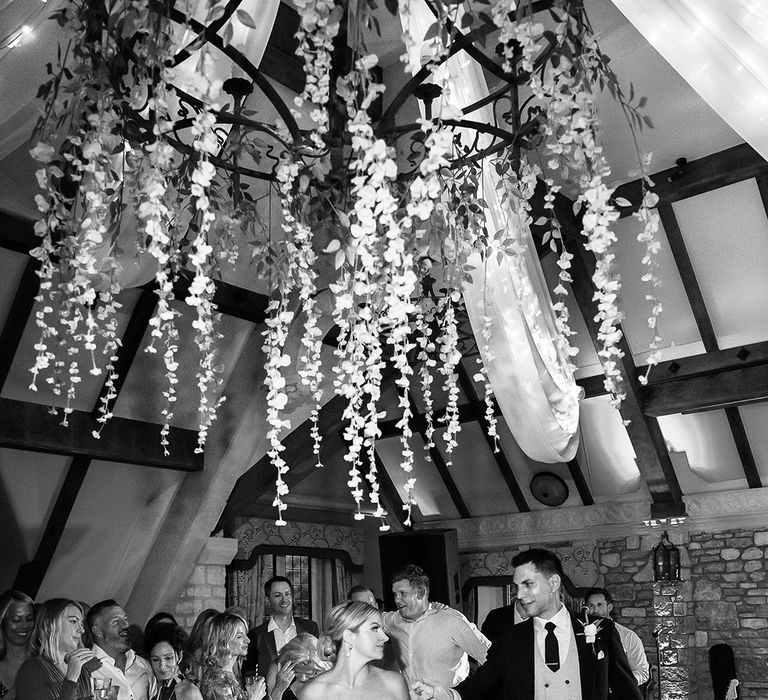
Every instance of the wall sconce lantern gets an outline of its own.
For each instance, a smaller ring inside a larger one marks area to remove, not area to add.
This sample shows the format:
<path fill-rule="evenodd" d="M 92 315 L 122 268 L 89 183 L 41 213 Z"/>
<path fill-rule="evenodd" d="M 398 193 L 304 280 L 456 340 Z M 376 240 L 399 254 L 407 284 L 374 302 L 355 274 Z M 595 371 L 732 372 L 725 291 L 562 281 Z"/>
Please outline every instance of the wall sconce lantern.
<path fill-rule="evenodd" d="M 680 581 L 680 556 L 679 549 L 670 542 L 668 532 L 664 531 L 659 542 L 653 549 L 654 577 L 654 581 Z"/>

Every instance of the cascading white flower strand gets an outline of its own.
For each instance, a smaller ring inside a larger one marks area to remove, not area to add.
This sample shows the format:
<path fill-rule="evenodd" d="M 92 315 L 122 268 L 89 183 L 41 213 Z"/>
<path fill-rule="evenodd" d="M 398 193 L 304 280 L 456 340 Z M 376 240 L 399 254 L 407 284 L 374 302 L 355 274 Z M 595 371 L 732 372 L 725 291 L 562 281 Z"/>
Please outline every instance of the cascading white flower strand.
<path fill-rule="evenodd" d="M 366 477 L 371 486 L 371 500 L 378 516 L 382 514 L 374 451 L 376 439 L 380 433 L 378 426 L 378 403 L 381 392 L 383 353 L 380 336 L 386 331 L 400 397 L 403 454 L 401 466 L 407 472 L 411 472 L 413 457 L 408 441 L 410 414 L 410 367 L 407 354 L 414 345 L 409 339 L 409 316 L 413 310 L 412 297 L 416 282 L 412 255 L 406 248 L 404 236 L 397 218 L 398 205 L 394 189 L 397 170 L 392 149 L 374 135 L 368 110 L 384 87 L 373 79 L 371 71 L 376 62 L 376 56 L 366 56 L 356 60 L 354 70 L 337 84 L 337 93 L 345 102 L 348 114 L 347 129 L 351 137 L 352 155 L 349 169 L 353 173 L 351 195 L 354 205 L 349 214 L 353 273 L 343 272 L 341 283 L 335 288 L 336 298 L 335 316 L 342 329 L 337 355 L 337 392 L 347 397 L 349 402 L 345 416 L 350 422 L 345 435 L 350 447 L 346 458 L 351 464 L 349 485 L 358 504 L 358 518 L 362 494 L 360 480 L 361 451 L 367 448 L 369 465 Z M 405 484 L 408 519 L 413 498 L 413 480 Z M 352 310 L 352 323 L 340 319 L 347 309 Z M 360 417 L 364 395 L 368 395 L 364 419 Z"/>
<path fill-rule="evenodd" d="M 583 36 L 581 50 L 572 62 L 562 61 L 548 64 L 542 76 L 534 72 L 534 62 L 542 48 L 543 26 L 526 17 L 515 22 L 514 34 L 522 48 L 521 68 L 530 74 L 530 88 L 542 105 L 546 116 L 544 123 L 545 148 L 548 167 L 567 180 L 573 173 L 581 189 L 576 202 L 582 206 L 582 232 L 587 239 L 585 248 L 595 253 L 596 263 L 593 279 L 596 289 L 598 336 L 601 347 L 598 352 L 604 369 L 606 390 L 611 394 L 614 405 L 618 407 L 626 395 L 621 384 L 622 372 L 619 362 L 623 354 L 618 345 L 622 335 L 619 325 L 621 315 L 616 304 L 621 282 L 613 266 L 614 256 L 610 249 L 616 238 L 609 226 L 620 216 L 611 200 L 613 191 L 604 183 L 611 174 L 599 141 L 595 99 L 588 81 L 589 69 L 595 66 L 596 43 L 590 35 Z M 557 8 L 552 9 L 560 17 L 554 33 L 561 47 L 575 31 L 575 20 L 569 13 Z"/>
<path fill-rule="evenodd" d="M 160 439 L 164 454 L 168 456 L 170 424 L 174 415 L 174 405 L 177 399 L 179 333 L 177 322 L 180 313 L 173 307 L 175 282 L 180 266 L 180 242 L 173 215 L 166 202 L 170 180 L 176 169 L 174 150 L 167 140 L 167 134 L 173 129 L 169 105 L 170 95 L 168 86 L 173 83 L 174 73 L 168 60 L 173 49 L 167 18 L 149 11 L 148 3 L 143 3 L 146 20 L 141 24 L 149 28 L 145 38 L 135 48 L 137 55 L 143 59 L 145 79 L 153 78 L 147 106 L 149 114 L 153 118 L 152 131 L 154 140 L 145 143 L 129 162 L 132 166 L 129 170 L 135 174 L 135 207 L 148 253 L 158 262 L 155 276 L 157 303 L 154 313 L 149 322 L 150 340 L 144 351 L 154 354 L 158 352 L 157 344 L 162 344 L 162 359 L 165 372 L 164 401 L 161 413 L 163 420 Z"/>

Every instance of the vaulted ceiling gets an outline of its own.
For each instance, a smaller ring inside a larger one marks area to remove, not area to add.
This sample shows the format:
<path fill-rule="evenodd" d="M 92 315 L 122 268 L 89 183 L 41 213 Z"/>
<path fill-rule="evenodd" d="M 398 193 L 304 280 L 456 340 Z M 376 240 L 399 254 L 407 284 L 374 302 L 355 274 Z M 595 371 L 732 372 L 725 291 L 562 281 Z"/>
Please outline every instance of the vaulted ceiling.
<path fill-rule="evenodd" d="M 424 403 L 414 391 L 413 446 L 417 456 L 417 524 L 545 509 L 550 498 L 561 496 L 563 508 L 614 502 L 650 502 L 655 516 L 682 515 L 685 495 L 768 486 L 768 282 L 768 164 L 717 117 L 606 0 L 591 0 L 592 19 L 616 72 L 647 97 L 656 128 L 642 133 L 643 148 L 654 152 L 656 190 L 663 227 L 661 260 L 664 355 L 646 387 L 639 384 L 650 338 L 639 262 L 642 252 L 631 217 L 617 222 L 617 260 L 623 281 L 624 374 L 629 391 L 620 415 L 611 408 L 604 391 L 593 341 L 596 335 L 590 278 L 595 259 L 580 246 L 570 203 L 564 195 L 556 204 L 574 259 L 574 282 L 569 300 L 576 330 L 578 380 L 585 392 L 581 407 L 581 444 L 575 458 L 566 464 L 539 464 L 524 454 L 501 419 L 499 450 L 488 436 L 480 387 L 474 382 L 476 351 L 467 325 L 466 353 L 460 369 L 462 431 L 451 467 L 438 431 L 437 446 L 424 451 Z M 21 148 L 0 163 L 3 180 L 0 221 L 0 489 L 15 522 L 4 538 L 20 542 L 11 556 L 21 566 L 15 584 L 30 589 L 40 586 L 58 547 L 75 547 L 74 533 L 87 530 L 89 489 L 104 499 L 156 499 L 160 511 L 188 471 L 202 470 L 203 458 L 195 452 L 194 355 L 189 347 L 182 348 L 180 393 L 168 457 L 159 447 L 161 362 L 143 351 L 155 302 L 151 283 L 123 293 L 118 395 L 112 420 L 99 440 L 92 439 L 96 408 L 106 389 L 101 378 L 86 376 L 67 429 L 46 407 L 62 403 L 46 387 L 30 392 L 28 372 L 36 339 L 34 316 L 38 280 L 29 250 L 36 245 L 32 227 L 34 181 L 32 164 Z M 316 469 L 309 422 L 298 420 L 286 442 L 290 492 L 288 513 L 319 520 L 355 510 L 346 485 L 341 399 L 330 398 L 321 411 L 324 469 Z M 216 301 L 223 316 L 222 363 L 227 381 L 236 363 L 254 348 L 253 336 L 263 328 L 267 292 L 245 269 L 227 271 L 217 285 Z M 390 379 L 377 457 L 389 522 L 401 527 L 404 472 L 400 469 L 396 400 Z M 238 515 L 272 516 L 274 473 L 265 456 L 238 480 L 219 522 L 228 529 Z M 296 12 L 283 4 L 260 70 L 287 94 L 301 86 L 301 68 L 290 47 Z M 617 195 L 637 203 L 638 183 L 632 178 L 632 147 L 609 98 L 600 103 L 605 125 L 605 148 L 618 184 Z M 382 71 L 392 87 L 384 103 L 396 94 L 394 28 L 385 24 L 379 50 L 392 58 Z M 146 487 L 131 493 L 121 475 L 144 469 Z M 224 393 L 231 397 L 258 388 L 225 381 Z M 554 260 L 542 252 L 542 266 L 550 281 L 556 277 Z M 14 477 L 20 468 L 35 476 L 31 490 Z M 531 486 L 535 475 L 550 474 L 543 490 Z M 175 290 L 180 300 L 189 281 L 182 279 Z M 93 482 L 94 470 L 110 477 Z M 119 538 L 119 521 L 110 532 Z"/>

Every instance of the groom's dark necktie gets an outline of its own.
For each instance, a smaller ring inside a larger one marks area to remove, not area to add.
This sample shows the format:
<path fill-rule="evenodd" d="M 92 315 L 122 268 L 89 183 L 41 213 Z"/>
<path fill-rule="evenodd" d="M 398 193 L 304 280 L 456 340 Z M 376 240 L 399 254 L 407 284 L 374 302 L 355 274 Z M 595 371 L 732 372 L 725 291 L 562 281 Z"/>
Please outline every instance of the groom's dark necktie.
<path fill-rule="evenodd" d="M 557 672 L 560 668 L 559 651 L 559 644 L 555 633 L 556 625 L 550 621 L 545 624 L 545 628 L 547 631 L 545 638 L 545 662 L 548 668 L 553 672 Z"/>

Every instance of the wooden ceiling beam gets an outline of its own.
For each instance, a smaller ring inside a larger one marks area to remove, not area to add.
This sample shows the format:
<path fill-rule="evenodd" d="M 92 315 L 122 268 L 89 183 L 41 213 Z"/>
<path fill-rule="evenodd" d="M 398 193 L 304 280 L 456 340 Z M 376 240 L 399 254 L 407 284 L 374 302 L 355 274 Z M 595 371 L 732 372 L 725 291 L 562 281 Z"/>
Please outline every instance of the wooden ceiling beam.
<path fill-rule="evenodd" d="M 38 293 L 40 280 L 37 273 L 39 269 L 39 261 L 29 257 L 0 335 L 0 390 L 4 385 L 12 365 L 22 337 L 35 303 L 35 297 Z"/>
<path fill-rule="evenodd" d="M 213 301 L 220 313 L 258 324 L 264 322 L 269 299 L 267 295 L 241 288 L 220 280 L 213 280 L 216 289 Z M 39 245 L 39 238 L 35 235 L 32 222 L 4 213 L 0 212 L 0 247 L 27 254 L 33 248 Z M 174 286 L 175 297 L 180 300 L 186 299 L 193 277 L 191 272 L 183 270 Z M 157 284 L 153 281 L 142 286 L 141 289 L 153 292 Z"/>
<path fill-rule="evenodd" d="M 489 432 L 489 425 L 484 412 L 478 420 L 481 429 L 501 475 L 505 482 L 519 512 L 529 512 L 530 510 L 522 490 L 518 482 L 513 469 L 507 458 L 499 439 L 498 446 Z M 480 404 L 485 408 L 485 403 L 480 400 L 464 364 L 460 362 L 457 368 L 460 386 L 467 397 L 475 404 Z"/>
<path fill-rule="evenodd" d="M 650 384 L 640 389 L 645 414 L 654 417 L 679 413 L 687 413 L 705 411 L 758 402 L 768 401 L 768 365 L 761 365 L 676 380 Z"/>
<path fill-rule="evenodd" d="M 38 593 L 54 555 L 90 466 L 91 458 L 84 456 L 73 457 L 50 515 L 33 560 L 20 566 L 13 585 L 13 589 L 22 591 L 34 599 Z"/>
<path fill-rule="evenodd" d="M 642 399 L 638 391 L 639 386 L 636 370 L 626 338 L 622 337 L 619 346 L 624 355 L 618 363 L 626 396 L 620 407 L 622 419 L 629 422 L 626 429 L 636 455 L 637 466 L 648 486 L 653 502 L 657 504 L 670 503 L 677 507 L 682 504 L 682 492 L 662 434 L 657 420 L 644 413 Z M 595 267 L 594 255 L 584 249 L 581 240 L 580 228 L 573 213 L 573 202 L 559 193 L 555 201 L 555 212 L 563 230 L 566 247 L 573 256 L 572 263 L 573 280 L 571 286 L 574 297 L 578 305 L 593 343 L 599 349 L 597 337 L 599 326 L 595 320 L 595 312 L 593 304 L 594 287 L 591 280 Z M 542 203 L 544 194 L 543 184 L 539 183 L 536 200 Z"/>
<path fill-rule="evenodd" d="M 387 470 L 386 466 L 376 450 L 374 453 L 380 488 L 380 497 L 389 514 L 393 516 L 399 523 L 402 529 L 409 529 L 405 524 L 407 517 L 404 507 L 404 503 L 396 487 Z M 417 516 L 420 520 L 421 515 L 418 505 L 412 505 L 413 516 Z"/>
<path fill-rule="evenodd" d="M 684 240 L 682 232 L 671 204 L 666 204 L 658 207 L 659 214 L 692 311 L 706 351 L 710 353 L 719 350 L 719 343 Z M 739 410 L 736 406 L 728 406 L 724 409 L 734 443 L 741 460 L 744 473 L 750 488 L 762 488 L 762 482 Z"/>
<path fill-rule="evenodd" d="M 725 150 L 687 163 L 683 167 L 678 166 L 654 173 L 650 178 L 654 183 L 653 191 L 659 196 L 658 206 L 665 206 L 684 199 L 752 178 L 768 175 L 768 163 L 748 144 L 741 144 Z M 632 203 L 632 207 L 622 208 L 621 217 L 630 216 L 638 207 L 642 196 L 641 180 L 635 180 L 619 186 L 614 193 L 615 198 L 623 197 Z"/>
<path fill-rule="evenodd" d="M 203 456 L 194 452 L 197 445 L 197 431 L 171 428 L 169 438 L 171 455 L 165 457 L 160 442 L 160 426 L 145 422 L 114 417 L 106 424 L 99 439 L 92 438 L 92 432 L 99 427 L 91 414 L 83 411 L 73 411 L 69 416 L 69 427 L 61 426 L 62 416 L 52 414 L 47 406 L 4 398 L 0 398 L 0 446 L 15 449 L 56 454 L 185 471 L 200 471 L 203 467 Z"/>
<path fill-rule="evenodd" d="M 575 457 L 566 463 L 570 474 L 584 506 L 589 506 L 594 505 L 594 500 L 588 483 L 585 478 L 578 459 Z"/>

